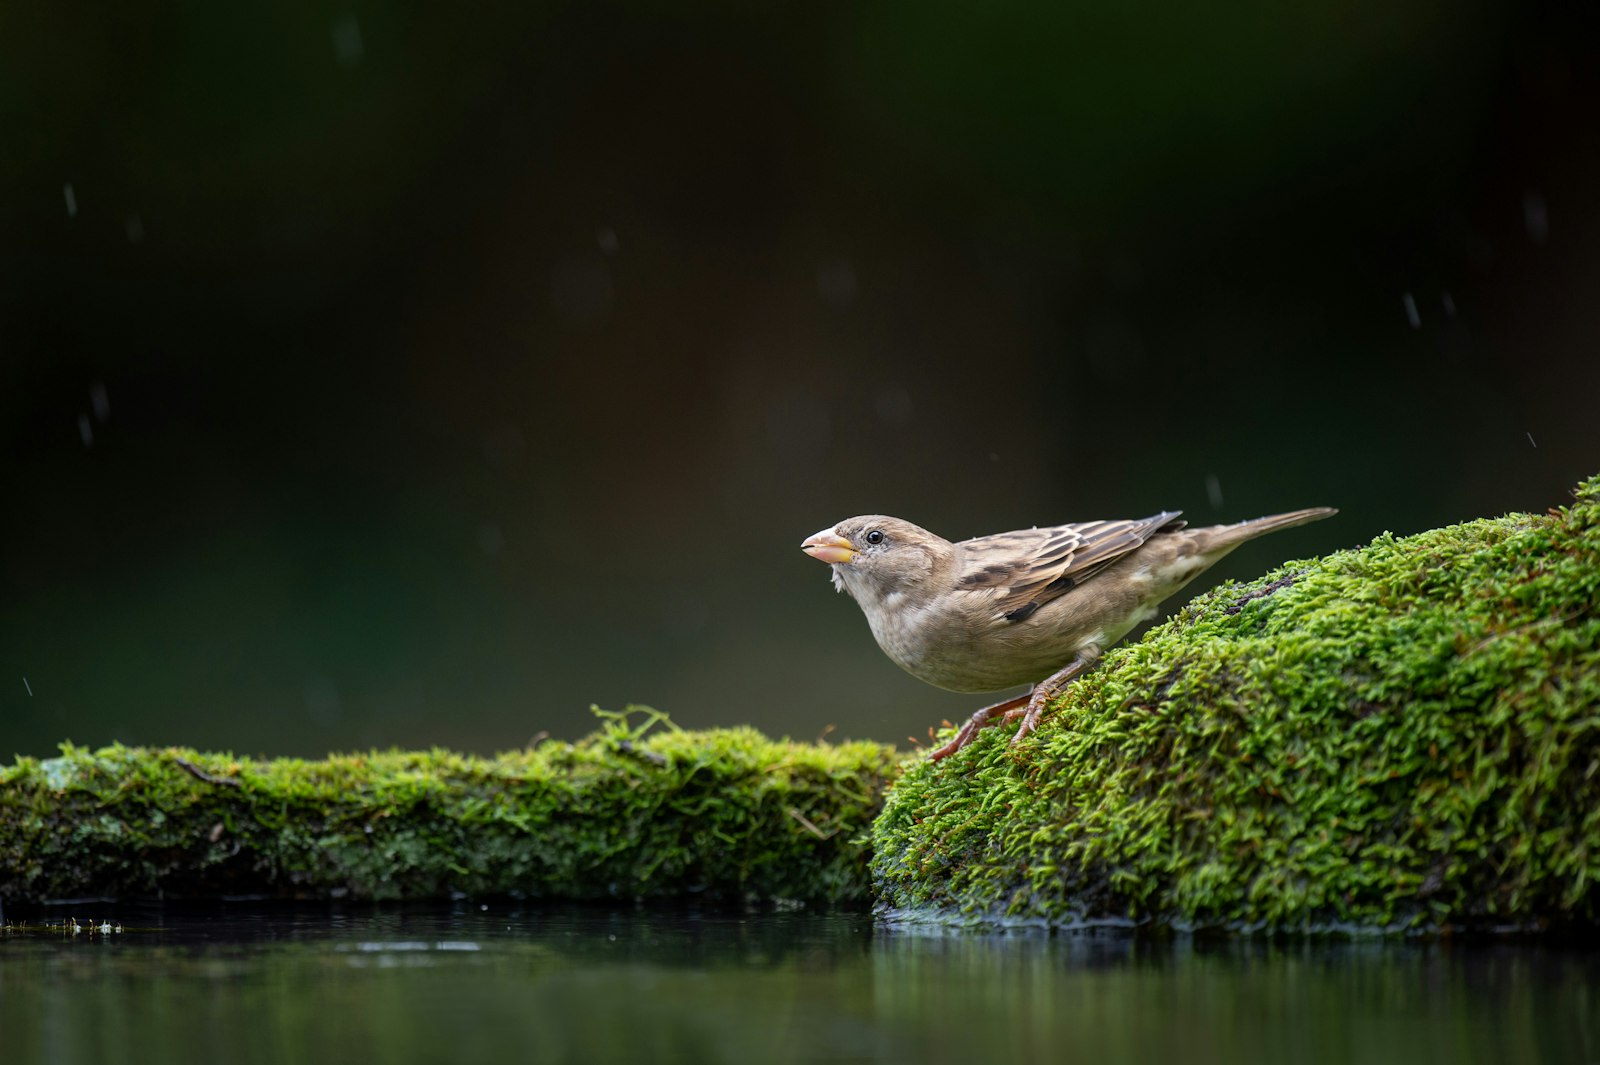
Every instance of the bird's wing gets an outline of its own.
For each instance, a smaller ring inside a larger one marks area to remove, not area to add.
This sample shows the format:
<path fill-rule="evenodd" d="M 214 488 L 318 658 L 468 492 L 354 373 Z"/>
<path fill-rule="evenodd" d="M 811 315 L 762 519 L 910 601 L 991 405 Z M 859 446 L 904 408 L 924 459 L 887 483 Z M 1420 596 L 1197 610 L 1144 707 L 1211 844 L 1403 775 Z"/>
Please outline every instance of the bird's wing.
<path fill-rule="evenodd" d="M 1119 558 L 1143 545 L 1155 532 L 1179 529 L 1186 524 L 1177 518 L 1181 512 L 1163 512 L 1143 519 L 1087 522 L 1004 533 L 972 539 L 958 544 L 963 562 L 957 588 L 972 591 L 988 591 L 993 597 L 997 617 L 1014 623 L 1024 620 L 1040 607 L 1093 577 Z"/>

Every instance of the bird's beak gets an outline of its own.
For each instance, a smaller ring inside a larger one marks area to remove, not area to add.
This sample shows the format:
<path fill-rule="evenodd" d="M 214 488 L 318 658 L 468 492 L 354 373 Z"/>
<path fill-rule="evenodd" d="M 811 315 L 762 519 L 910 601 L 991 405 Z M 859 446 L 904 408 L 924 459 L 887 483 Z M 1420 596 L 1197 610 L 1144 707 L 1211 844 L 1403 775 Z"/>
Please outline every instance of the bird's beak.
<path fill-rule="evenodd" d="M 820 532 L 806 539 L 802 544 L 802 550 L 816 559 L 831 564 L 850 563 L 857 552 L 849 540 L 829 529 Z"/>

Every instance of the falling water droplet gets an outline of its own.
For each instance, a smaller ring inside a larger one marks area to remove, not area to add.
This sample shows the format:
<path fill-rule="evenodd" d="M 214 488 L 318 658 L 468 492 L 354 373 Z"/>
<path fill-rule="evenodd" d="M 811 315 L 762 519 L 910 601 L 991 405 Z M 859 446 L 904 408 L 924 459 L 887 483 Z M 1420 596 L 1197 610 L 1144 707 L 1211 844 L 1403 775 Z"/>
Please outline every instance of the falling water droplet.
<path fill-rule="evenodd" d="M 364 55 L 364 45 L 358 19 L 352 14 L 347 14 L 336 20 L 332 27 L 331 31 L 338 60 L 342 66 L 352 66 L 359 63 Z"/>
<path fill-rule="evenodd" d="M 1544 244 L 1548 236 L 1549 222 L 1547 206 L 1542 196 L 1529 190 L 1525 195 L 1523 203 L 1525 224 L 1529 236 L 1533 243 L 1540 245 Z"/>

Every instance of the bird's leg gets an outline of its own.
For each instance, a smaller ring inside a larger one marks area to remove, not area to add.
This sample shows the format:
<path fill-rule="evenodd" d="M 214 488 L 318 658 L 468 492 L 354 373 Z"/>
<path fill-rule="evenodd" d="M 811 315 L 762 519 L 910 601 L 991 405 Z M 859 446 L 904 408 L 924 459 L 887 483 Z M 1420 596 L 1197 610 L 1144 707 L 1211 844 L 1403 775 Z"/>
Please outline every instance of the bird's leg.
<path fill-rule="evenodd" d="M 983 728 L 995 722 L 996 718 L 1008 712 L 1014 712 L 1028 701 L 1029 693 L 1023 694 L 983 708 L 975 712 L 953 739 L 931 753 L 931 760 L 936 761 L 948 756 L 970 744 Z"/>
<path fill-rule="evenodd" d="M 1077 676 L 1092 667 L 1100 656 L 1101 650 L 1098 646 L 1091 644 L 1080 648 L 1073 662 L 1034 686 L 1024 709 L 1013 709 L 1004 714 L 1004 720 L 1008 722 L 1018 717 L 1022 717 L 1022 723 L 1011 742 L 1013 746 L 1034 729 L 1051 700 L 1061 693 Z"/>

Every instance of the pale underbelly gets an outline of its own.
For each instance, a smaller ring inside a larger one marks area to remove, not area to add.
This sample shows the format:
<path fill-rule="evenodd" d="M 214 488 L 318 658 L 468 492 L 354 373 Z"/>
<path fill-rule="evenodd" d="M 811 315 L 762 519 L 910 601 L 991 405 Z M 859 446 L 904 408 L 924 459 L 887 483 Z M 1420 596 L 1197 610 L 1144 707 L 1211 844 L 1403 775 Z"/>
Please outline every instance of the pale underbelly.
<path fill-rule="evenodd" d="M 1040 632 L 998 632 L 990 636 L 953 638 L 909 648 L 893 647 L 879 641 L 885 653 L 905 671 L 926 682 L 947 690 L 966 693 L 984 693 L 1039 681 L 1074 661 L 1083 647 L 1091 645 L 1103 650 L 1116 642 L 1154 611 L 1147 611 L 1138 616 L 1120 618 L 1068 635 L 1053 636 Z"/>

